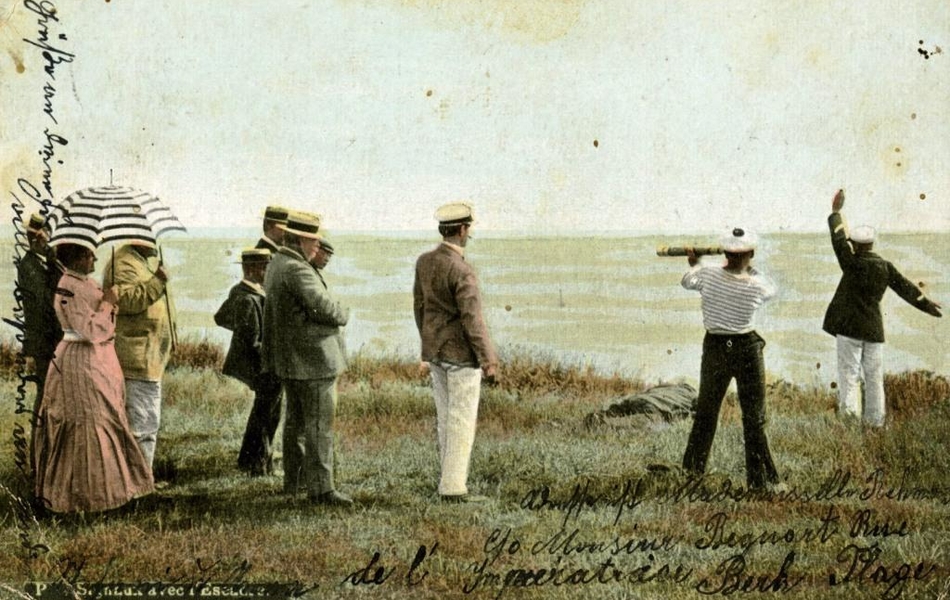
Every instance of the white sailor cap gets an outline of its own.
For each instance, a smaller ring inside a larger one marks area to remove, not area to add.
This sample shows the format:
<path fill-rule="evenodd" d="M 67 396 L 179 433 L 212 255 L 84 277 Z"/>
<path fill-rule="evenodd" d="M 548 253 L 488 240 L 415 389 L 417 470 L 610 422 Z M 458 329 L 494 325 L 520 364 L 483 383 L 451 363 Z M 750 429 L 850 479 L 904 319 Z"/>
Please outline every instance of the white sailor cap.
<path fill-rule="evenodd" d="M 473 205 L 468 202 L 460 201 L 446 204 L 437 209 L 434 216 L 437 221 L 442 225 L 450 225 L 468 223 L 472 223 L 474 220 Z"/>
<path fill-rule="evenodd" d="M 737 227 L 723 237 L 721 243 L 724 252 L 737 253 L 749 252 L 755 249 L 757 244 L 757 237 L 753 232 Z"/>
<path fill-rule="evenodd" d="M 868 244 L 875 242 L 876 232 L 873 227 L 866 225 L 862 225 L 853 229 L 850 234 L 850 240 L 856 243 Z"/>

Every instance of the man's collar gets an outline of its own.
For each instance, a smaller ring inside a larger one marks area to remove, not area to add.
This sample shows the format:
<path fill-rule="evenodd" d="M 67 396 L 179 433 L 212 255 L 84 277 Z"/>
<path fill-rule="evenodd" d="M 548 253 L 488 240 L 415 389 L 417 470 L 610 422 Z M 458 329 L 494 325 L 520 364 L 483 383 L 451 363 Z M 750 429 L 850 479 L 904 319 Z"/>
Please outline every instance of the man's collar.
<path fill-rule="evenodd" d="M 278 249 L 278 253 L 280 253 L 294 258 L 304 262 L 308 262 L 302 254 L 295 249 L 287 246 L 282 246 Z"/>
<path fill-rule="evenodd" d="M 265 235 L 262 235 L 261 240 L 264 244 L 269 246 L 276 250 L 280 248 L 280 245 L 270 238 Z"/>
<path fill-rule="evenodd" d="M 242 283 L 246 285 L 253 290 L 258 293 L 262 296 L 266 296 L 265 291 L 262 285 L 251 281 L 245 278 L 246 279 L 242 279 Z"/>
<path fill-rule="evenodd" d="M 444 240 L 441 243 L 459 254 L 463 257 L 465 256 L 465 251 L 464 247 L 458 245 Z"/>

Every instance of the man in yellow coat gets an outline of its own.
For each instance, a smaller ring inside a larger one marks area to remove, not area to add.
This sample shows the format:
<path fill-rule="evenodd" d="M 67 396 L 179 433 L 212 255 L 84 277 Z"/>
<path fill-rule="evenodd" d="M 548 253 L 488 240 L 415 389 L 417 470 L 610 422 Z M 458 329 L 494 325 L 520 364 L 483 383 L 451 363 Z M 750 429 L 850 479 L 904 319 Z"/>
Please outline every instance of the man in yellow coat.
<path fill-rule="evenodd" d="M 156 249 L 148 244 L 136 242 L 119 248 L 105 270 L 103 281 L 104 290 L 115 285 L 118 293 L 118 312 L 116 318 L 115 347 L 126 383 L 126 408 L 131 429 L 150 467 L 153 463 L 161 413 L 161 382 L 171 352 L 172 336 L 169 318 L 171 312 L 167 296 L 168 271 L 158 261 Z"/>

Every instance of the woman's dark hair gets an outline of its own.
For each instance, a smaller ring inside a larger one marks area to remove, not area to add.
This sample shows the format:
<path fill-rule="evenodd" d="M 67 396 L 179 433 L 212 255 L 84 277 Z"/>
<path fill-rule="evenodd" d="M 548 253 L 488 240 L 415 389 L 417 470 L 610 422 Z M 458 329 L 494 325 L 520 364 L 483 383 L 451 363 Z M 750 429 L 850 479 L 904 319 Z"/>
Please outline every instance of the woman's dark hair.
<path fill-rule="evenodd" d="M 74 270 L 78 262 L 93 252 L 89 249 L 80 245 L 68 243 L 64 243 L 55 246 L 55 251 L 57 259 L 61 261 L 66 267 Z"/>

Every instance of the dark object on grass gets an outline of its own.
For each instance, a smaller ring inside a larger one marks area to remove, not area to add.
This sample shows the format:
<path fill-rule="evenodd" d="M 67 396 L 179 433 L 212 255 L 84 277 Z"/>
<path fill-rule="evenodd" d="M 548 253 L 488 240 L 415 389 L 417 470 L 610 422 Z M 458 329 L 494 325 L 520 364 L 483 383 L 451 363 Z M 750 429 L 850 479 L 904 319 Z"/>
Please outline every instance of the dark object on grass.
<path fill-rule="evenodd" d="M 643 426 L 672 423 L 692 416 L 698 395 L 696 390 L 688 384 L 682 383 L 655 386 L 637 394 L 625 397 L 611 405 L 606 409 L 588 415 L 584 420 L 589 429 L 598 424 L 606 424 L 608 418 L 638 416 L 644 421 Z"/>

